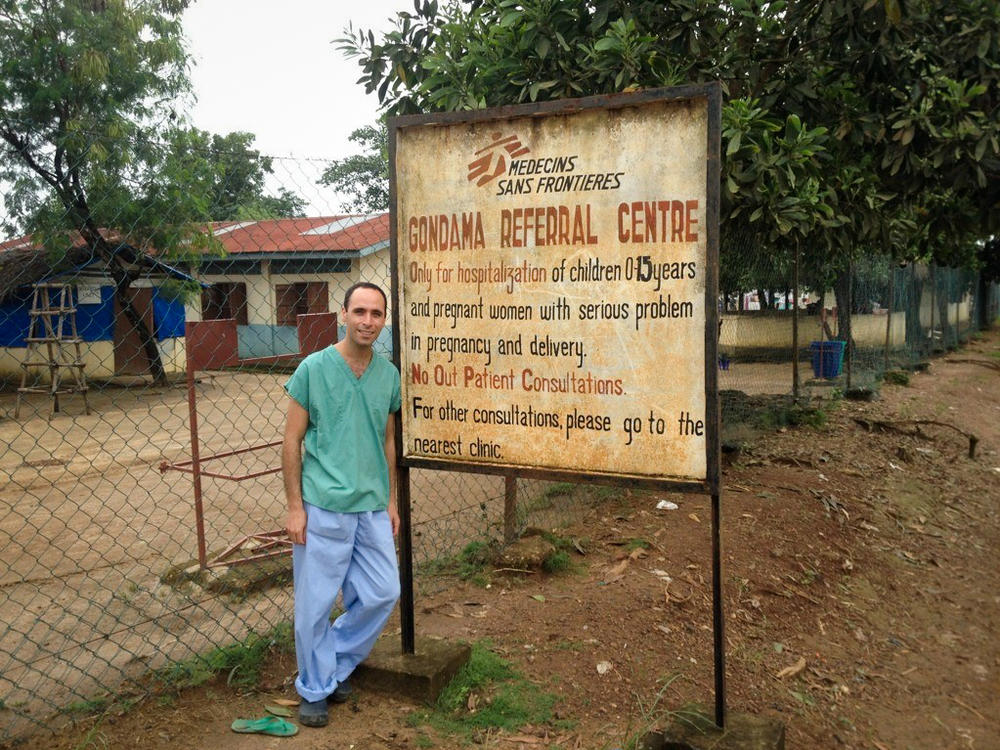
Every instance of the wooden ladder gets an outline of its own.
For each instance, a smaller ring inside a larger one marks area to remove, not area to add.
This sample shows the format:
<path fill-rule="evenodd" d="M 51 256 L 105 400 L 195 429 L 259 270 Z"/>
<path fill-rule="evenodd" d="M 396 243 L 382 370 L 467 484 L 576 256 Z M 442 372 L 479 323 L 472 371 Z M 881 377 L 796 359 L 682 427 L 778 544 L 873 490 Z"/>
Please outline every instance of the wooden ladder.
<path fill-rule="evenodd" d="M 34 285 L 32 307 L 29 313 L 29 326 L 24 360 L 21 364 L 22 376 L 15 408 L 15 418 L 19 417 L 22 400 L 28 393 L 48 393 L 52 399 L 49 419 L 60 411 L 59 395 L 82 393 L 86 414 L 90 414 L 81 348 L 81 341 L 78 336 L 72 290 L 68 283 L 41 282 Z M 29 377 L 33 384 L 36 379 L 32 373 L 39 369 L 49 371 L 50 386 L 29 385 Z"/>

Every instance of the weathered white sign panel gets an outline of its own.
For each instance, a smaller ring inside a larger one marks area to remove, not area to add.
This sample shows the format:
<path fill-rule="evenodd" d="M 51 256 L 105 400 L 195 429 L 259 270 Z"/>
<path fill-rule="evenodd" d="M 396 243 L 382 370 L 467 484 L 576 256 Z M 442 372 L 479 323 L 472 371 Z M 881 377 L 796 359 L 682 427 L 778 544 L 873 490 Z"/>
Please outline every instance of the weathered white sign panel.
<path fill-rule="evenodd" d="M 400 118 L 390 124 L 394 140 L 395 258 L 403 397 L 403 458 L 703 482 L 707 478 L 712 398 L 706 399 L 708 361 L 705 326 L 714 319 L 705 285 L 715 278 L 708 241 L 715 217 L 709 209 L 709 110 L 707 97 L 639 99 L 625 106 L 603 107 L 459 121 Z"/>

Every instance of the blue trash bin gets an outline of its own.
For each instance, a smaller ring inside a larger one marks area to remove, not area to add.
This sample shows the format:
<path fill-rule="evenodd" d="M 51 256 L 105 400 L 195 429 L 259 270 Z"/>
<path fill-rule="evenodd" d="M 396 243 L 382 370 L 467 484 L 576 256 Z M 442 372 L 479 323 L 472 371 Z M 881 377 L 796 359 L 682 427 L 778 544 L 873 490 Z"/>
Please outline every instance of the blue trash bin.
<path fill-rule="evenodd" d="M 829 341 L 814 341 L 810 343 L 812 367 L 814 373 L 814 377 L 830 379 L 837 377 L 841 374 L 845 342 L 837 340 Z"/>

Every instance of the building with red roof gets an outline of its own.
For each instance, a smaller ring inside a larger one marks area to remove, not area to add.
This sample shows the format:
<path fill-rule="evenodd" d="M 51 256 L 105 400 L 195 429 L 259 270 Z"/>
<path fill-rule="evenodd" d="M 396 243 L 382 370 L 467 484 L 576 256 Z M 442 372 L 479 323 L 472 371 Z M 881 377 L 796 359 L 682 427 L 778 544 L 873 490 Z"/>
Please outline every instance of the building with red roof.
<path fill-rule="evenodd" d="M 224 255 L 205 259 L 193 274 L 206 285 L 199 305 L 188 303 L 187 320 L 235 319 L 240 335 L 240 359 L 271 356 L 297 352 L 295 329 L 297 315 L 339 311 L 342 306 L 342 294 L 353 284 L 362 280 L 380 284 L 388 295 L 390 282 L 389 245 L 389 213 L 217 223 L 213 227 L 213 233 L 224 251 Z M 386 349 L 391 333 L 387 327 L 381 345 Z"/>
<path fill-rule="evenodd" d="M 155 251 L 143 252 L 122 244 L 135 268 L 133 304 L 155 334 L 167 372 L 184 372 L 184 322 L 233 318 L 237 325 L 240 359 L 297 354 L 296 321 L 300 314 L 340 311 L 344 291 L 360 279 L 378 284 L 390 292 L 389 213 L 220 222 L 210 226 L 221 251 L 205 258 L 196 268 L 174 267 L 157 260 Z M 55 261 L 45 251 L 34 246 L 29 237 L 0 242 L 0 372 L 19 376 L 26 345 L 33 284 L 48 279 L 71 284 L 87 377 L 106 377 L 147 372 L 149 366 L 112 293 L 112 283 L 98 258 L 83 245 L 70 248 Z M 202 293 L 181 303 L 170 291 L 167 282 L 193 279 L 202 283 Z M 387 326 L 377 346 L 385 352 L 391 351 L 391 328 Z"/>

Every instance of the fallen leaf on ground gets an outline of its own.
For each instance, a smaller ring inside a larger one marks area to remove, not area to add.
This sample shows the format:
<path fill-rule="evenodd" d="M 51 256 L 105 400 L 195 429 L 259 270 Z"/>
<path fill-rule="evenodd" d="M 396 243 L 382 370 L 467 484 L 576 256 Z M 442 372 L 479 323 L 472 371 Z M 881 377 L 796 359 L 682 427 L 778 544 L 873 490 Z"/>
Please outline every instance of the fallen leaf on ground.
<path fill-rule="evenodd" d="M 289 709 L 279 705 L 266 705 L 265 710 L 270 714 L 281 717 L 291 718 L 293 714 Z"/>
<path fill-rule="evenodd" d="M 276 705 L 286 707 L 295 707 L 299 705 L 301 701 L 296 700 L 281 698 L 275 698 L 272 702 Z"/>
<path fill-rule="evenodd" d="M 668 603 L 682 604 L 690 600 L 693 594 L 693 588 L 688 588 L 685 595 L 682 587 L 678 594 L 677 585 L 674 581 L 669 581 L 665 589 L 665 597 Z M 670 590 L 672 585 L 675 587 L 674 590 Z"/>
<path fill-rule="evenodd" d="M 605 579 L 606 582 L 611 582 L 620 579 L 623 575 L 629 564 L 629 559 L 627 557 L 618 564 L 609 569 L 606 574 Z"/>
<path fill-rule="evenodd" d="M 789 690 L 789 693 L 798 700 L 803 703 L 807 705 L 811 706 L 815 705 L 815 701 L 809 693 Z"/>
<path fill-rule="evenodd" d="M 795 676 L 804 670 L 806 666 L 806 660 L 804 657 L 800 657 L 796 663 L 779 671 L 776 675 L 779 679 Z"/>

